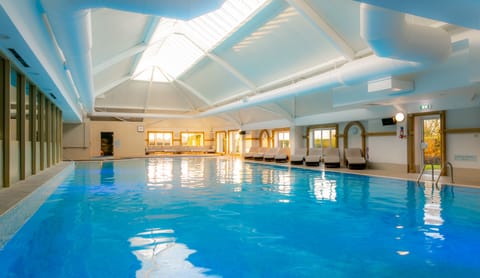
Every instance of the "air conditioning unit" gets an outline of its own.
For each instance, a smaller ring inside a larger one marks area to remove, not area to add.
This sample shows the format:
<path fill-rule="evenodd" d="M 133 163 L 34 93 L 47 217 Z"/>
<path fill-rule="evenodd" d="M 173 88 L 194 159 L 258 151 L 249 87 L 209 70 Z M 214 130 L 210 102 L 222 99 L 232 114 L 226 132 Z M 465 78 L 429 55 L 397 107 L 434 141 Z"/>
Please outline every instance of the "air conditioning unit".
<path fill-rule="evenodd" d="M 401 80 L 391 76 L 380 79 L 374 80 L 368 82 L 368 93 L 399 93 L 406 92 L 410 91 L 414 89 L 414 82 L 409 80 Z"/>

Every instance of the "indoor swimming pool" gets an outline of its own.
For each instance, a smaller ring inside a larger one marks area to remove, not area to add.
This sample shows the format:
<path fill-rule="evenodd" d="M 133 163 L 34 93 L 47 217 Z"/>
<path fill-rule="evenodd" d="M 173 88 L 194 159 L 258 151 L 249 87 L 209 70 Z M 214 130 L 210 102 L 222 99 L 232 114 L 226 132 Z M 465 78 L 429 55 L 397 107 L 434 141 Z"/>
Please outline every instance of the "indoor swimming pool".
<path fill-rule="evenodd" d="M 245 162 L 239 159 L 216 157 L 160 157 L 148 159 L 134 159 L 114 161 L 76 162 L 76 167 L 29 220 L 0 251 L 0 276 L 5 277 L 400 277 L 480 277 L 480 189 L 445 186 L 439 189 L 410 181 L 390 179 Z"/>

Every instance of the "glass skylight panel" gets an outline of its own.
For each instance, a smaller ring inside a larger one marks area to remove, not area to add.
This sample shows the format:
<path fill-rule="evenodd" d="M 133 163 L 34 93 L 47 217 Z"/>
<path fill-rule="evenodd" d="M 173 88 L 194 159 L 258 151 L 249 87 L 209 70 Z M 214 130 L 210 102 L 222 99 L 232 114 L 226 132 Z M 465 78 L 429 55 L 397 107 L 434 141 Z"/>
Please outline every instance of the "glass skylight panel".
<path fill-rule="evenodd" d="M 209 51 L 227 37 L 247 19 L 269 0 L 226 0 L 220 9 L 193 19 L 186 21 L 164 18 L 162 17 L 150 39 L 149 46 L 143 54 L 134 72 L 133 79 L 138 80 L 162 82 L 166 82 L 174 80 L 194 64 Z M 154 73 L 157 70 L 161 71 L 163 74 Z"/>

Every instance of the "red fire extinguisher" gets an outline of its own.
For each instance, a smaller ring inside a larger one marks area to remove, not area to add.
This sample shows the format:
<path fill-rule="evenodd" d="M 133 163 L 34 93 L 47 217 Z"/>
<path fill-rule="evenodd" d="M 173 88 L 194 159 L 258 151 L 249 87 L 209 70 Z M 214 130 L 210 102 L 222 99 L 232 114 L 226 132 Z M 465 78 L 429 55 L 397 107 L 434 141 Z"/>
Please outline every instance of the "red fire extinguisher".
<path fill-rule="evenodd" d="M 404 131 L 404 127 L 402 126 L 400 126 L 399 138 L 402 139 L 406 137 Z"/>

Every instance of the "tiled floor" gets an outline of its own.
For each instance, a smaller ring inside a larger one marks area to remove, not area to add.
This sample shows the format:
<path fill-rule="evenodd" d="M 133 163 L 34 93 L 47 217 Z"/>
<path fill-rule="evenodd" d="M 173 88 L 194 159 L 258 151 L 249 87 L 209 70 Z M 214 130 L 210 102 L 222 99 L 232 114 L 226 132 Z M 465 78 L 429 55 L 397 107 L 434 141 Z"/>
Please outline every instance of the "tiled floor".
<path fill-rule="evenodd" d="M 416 181 L 418 177 L 419 173 L 406 173 L 406 171 L 391 170 L 379 169 L 372 169 L 352 170 L 344 167 L 336 168 L 325 168 L 323 165 L 319 166 L 292 166 L 287 163 L 272 163 L 278 165 L 284 165 L 287 167 L 296 167 L 317 170 L 321 171 L 324 170 L 338 172 L 351 173 L 363 175 L 382 177 L 388 177 Z M 442 176 L 439 180 L 439 184 L 445 184 L 461 186 L 476 187 L 480 187 L 480 180 L 474 177 L 462 176 L 455 176 L 454 183 L 451 183 L 451 178 L 446 176 Z M 427 173 L 422 177 L 421 182 L 431 182 L 431 176 Z M 252 161 L 258 163 L 264 163 L 268 164 L 270 162 Z"/>
<path fill-rule="evenodd" d="M 26 197 L 32 192 L 56 175 L 71 164 L 73 162 L 63 162 L 54 166 L 43 171 L 37 175 L 29 177 L 25 180 L 13 184 L 8 188 L 0 188 L 0 215 L 4 214 L 7 210 L 14 206 L 20 201 Z"/>

